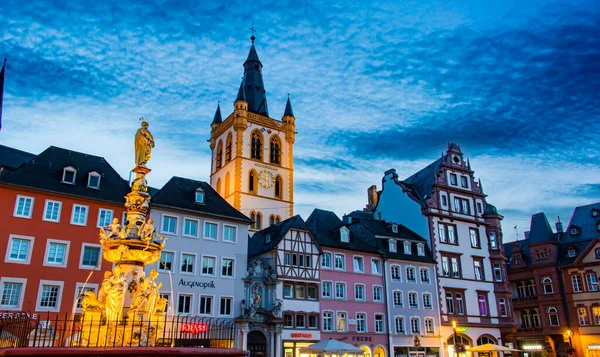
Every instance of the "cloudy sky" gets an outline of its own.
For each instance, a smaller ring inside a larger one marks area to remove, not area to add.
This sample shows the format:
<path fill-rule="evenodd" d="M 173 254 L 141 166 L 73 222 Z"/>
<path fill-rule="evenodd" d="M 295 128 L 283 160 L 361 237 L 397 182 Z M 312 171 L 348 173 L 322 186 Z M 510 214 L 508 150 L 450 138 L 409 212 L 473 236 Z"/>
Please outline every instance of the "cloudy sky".
<path fill-rule="evenodd" d="M 574 206 L 600 201 L 599 139 L 600 135 L 600 3 L 596 0 L 566 1 L 508 0 L 502 1 L 448 0 L 444 1 L 402 0 L 381 2 L 329 1 L 318 3 L 279 0 L 273 1 L 22 1 L 4 0 L 0 17 L 0 56 L 8 58 L 1 143 L 34 153 L 53 145 L 103 156 L 126 178 L 133 161 L 132 138 L 142 115 L 148 118 L 157 143 L 151 164 L 150 184 L 159 187 L 173 174 L 208 181 L 210 162 L 209 139 L 210 125 L 218 100 L 227 116 L 231 111 L 250 44 L 248 28 L 254 23 L 271 116 L 280 119 L 288 92 L 292 98 L 298 133 L 295 147 L 296 211 L 306 218 L 314 207 L 333 210 L 340 215 L 365 206 L 367 186 L 380 185 L 384 170 L 395 168 L 403 179 L 439 157 L 449 141 L 458 143 L 469 159 L 490 201 L 505 215 L 504 228 L 506 239 L 515 237 L 515 224 L 521 233 L 527 229 L 531 214 L 544 210 L 553 223 L 558 215 L 568 221 Z"/>

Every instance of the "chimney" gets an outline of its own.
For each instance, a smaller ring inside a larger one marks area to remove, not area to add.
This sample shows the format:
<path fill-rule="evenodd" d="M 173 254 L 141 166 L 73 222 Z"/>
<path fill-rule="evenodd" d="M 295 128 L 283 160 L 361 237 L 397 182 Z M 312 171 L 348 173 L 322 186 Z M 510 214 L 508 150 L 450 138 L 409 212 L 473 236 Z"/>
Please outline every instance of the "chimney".
<path fill-rule="evenodd" d="M 556 223 L 555 222 L 556 230 L 559 233 L 564 233 L 564 230 L 562 222 L 561 223 L 560 218 L 558 215 L 558 219 Z"/>
<path fill-rule="evenodd" d="M 367 192 L 368 196 L 368 203 L 367 207 L 369 211 L 373 211 L 378 202 L 378 196 L 377 189 L 376 185 L 373 185 L 368 188 Z"/>

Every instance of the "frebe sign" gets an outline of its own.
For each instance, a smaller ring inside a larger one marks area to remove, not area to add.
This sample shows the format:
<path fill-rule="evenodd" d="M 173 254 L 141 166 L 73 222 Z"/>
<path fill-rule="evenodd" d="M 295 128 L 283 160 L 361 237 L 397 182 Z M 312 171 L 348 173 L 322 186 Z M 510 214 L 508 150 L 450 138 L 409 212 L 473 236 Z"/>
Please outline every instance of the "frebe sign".
<path fill-rule="evenodd" d="M 216 288 L 214 281 L 206 282 L 188 280 L 180 279 L 180 280 L 178 285 L 182 286 L 186 286 L 191 288 L 212 289 Z"/>

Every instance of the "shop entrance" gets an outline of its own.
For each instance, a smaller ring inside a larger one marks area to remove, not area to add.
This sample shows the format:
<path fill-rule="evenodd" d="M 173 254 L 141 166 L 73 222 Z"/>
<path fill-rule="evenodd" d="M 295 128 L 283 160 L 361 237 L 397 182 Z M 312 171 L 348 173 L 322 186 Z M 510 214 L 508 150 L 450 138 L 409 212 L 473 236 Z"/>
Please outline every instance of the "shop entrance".
<path fill-rule="evenodd" d="M 425 357 L 425 353 L 423 352 L 411 351 L 410 353 L 409 351 L 409 356 L 412 357 Z"/>
<path fill-rule="evenodd" d="M 247 346 L 250 353 L 250 357 L 266 357 L 267 353 L 266 352 L 266 345 L 267 347 L 266 336 L 261 332 L 256 330 L 252 331 L 248 334 L 248 341 Z"/>

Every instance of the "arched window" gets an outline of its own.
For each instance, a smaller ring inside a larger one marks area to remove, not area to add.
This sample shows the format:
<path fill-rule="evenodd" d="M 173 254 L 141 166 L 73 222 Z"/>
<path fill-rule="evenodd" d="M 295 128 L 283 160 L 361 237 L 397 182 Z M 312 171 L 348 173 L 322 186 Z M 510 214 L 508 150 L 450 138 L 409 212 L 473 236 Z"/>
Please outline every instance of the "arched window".
<path fill-rule="evenodd" d="M 545 294 L 552 294 L 554 293 L 553 289 L 552 280 L 550 277 L 543 277 L 541 281 L 543 288 L 544 295 Z"/>
<path fill-rule="evenodd" d="M 471 345 L 471 340 L 467 337 L 465 335 L 459 334 L 457 333 L 455 336 L 454 334 L 449 337 L 447 341 L 447 345 L 454 345 L 456 339 L 456 344 L 461 344 L 465 346 L 466 347 L 470 347 Z"/>
<path fill-rule="evenodd" d="M 226 140 L 225 159 L 225 161 L 226 163 L 232 160 L 232 137 L 231 133 L 229 133 Z"/>
<path fill-rule="evenodd" d="M 262 150 L 263 146 L 262 141 L 263 141 L 262 134 L 258 131 L 256 130 L 252 132 L 251 137 L 251 158 L 262 160 Z"/>
<path fill-rule="evenodd" d="M 277 164 L 279 165 L 281 162 L 281 146 L 280 141 L 277 135 L 273 135 L 270 141 L 270 163 Z"/>
<path fill-rule="evenodd" d="M 549 326 L 560 326 L 559 318 L 557 310 L 555 307 L 551 306 L 552 307 L 548 307 L 547 310 L 548 322 Z"/>
<path fill-rule="evenodd" d="M 258 176 L 255 170 L 251 170 L 249 173 L 248 180 L 248 191 L 251 193 L 257 193 Z"/>
<path fill-rule="evenodd" d="M 254 225 L 256 230 L 261 230 L 262 214 L 259 212 L 257 212 L 255 218 L 255 225 Z"/>
<path fill-rule="evenodd" d="M 217 181 L 216 188 L 217 193 L 222 196 L 221 185 L 221 180 L 220 177 Z"/>
<path fill-rule="evenodd" d="M 252 220 L 252 224 L 250 225 L 250 229 L 255 230 L 253 229 L 257 229 L 255 227 L 256 221 L 256 215 L 254 211 L 251 211 L 250 214 L 250 219 Z"/>
<path fill-rule="evenodd" d="M 275 223 L 275 217 L 274 215 L 270 215 L 269 218 L 269 226 L 273 226 Z"/>
<path fill-rule="evenodd" d="M 275 179 L 275 185 L 274 183 L 275 189 L 275 197 L 281 199 L 282 197 L 282 184 L 283 186 L 282 178 L 278 175 Z"/>
<path fill-rule="evenodd" d="M 538 308 L 534 308 L 533 318 L 533 327 L 541 327 L 541 320 L 540 311 Z"/>
<path fill-rule="evenodd" d="M 275 224 L 276 224 L 280 223 L 281 219 L 281 217 L 279 216 L 275 216 Z"/>
<path fill-rule="evenodd" d="M 486 344 L 496 344 L 498 343 L 496 339 L 492 336 L 488 335 L 481 335 L 477 340 L 477 344 L 478 346 Z"/>
<path fill-rule="evenodd" d="M 225 193 L 224 197 L 225 197 L 229 196 L 230 192 L 230 174 L 229 171 L 226 175 L 225 180 Z"/>
<path fill-rule="evenodd" d="M 222 157 L 223 145 L 221 140 L 219 140 L 217 147 L 216 159 L 216 163 L 215 164 L 217 169 L 221 168 L 222 166 Z"/>

